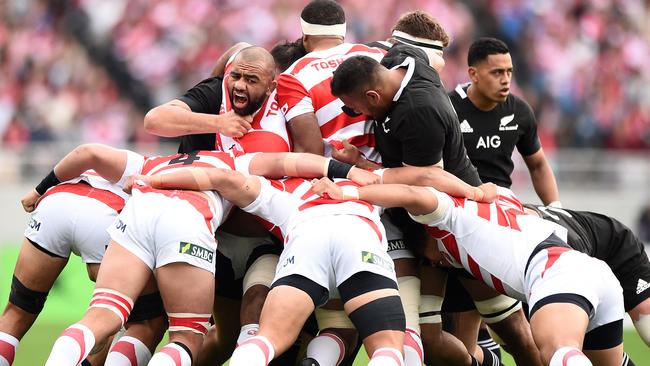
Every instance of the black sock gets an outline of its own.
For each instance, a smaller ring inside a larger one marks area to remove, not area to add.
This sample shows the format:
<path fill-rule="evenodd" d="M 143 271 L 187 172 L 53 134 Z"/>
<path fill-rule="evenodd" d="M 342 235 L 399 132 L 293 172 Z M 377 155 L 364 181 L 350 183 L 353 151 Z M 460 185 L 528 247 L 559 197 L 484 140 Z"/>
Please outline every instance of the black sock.
<path fill-rule="evenodd" d="M 624 353 L 623 358 L 622 366 L 636 366 L 632 360 L 627 353 Z"/>
<path fill-rule="evenodd" d="M 483 352 L 483 361 L 480 366 L 498 366 L 502 365 L 501 361 L 500 360 L 495 353 L 494 353 L 490 350 L 484 347 L 481 347 L 481 348 Z"/>
<path fill-rule="evenodd" d="M 474 356 L 470 355 L 472 361 L 471 366 L 480 366 L 480 364 L 476 359 Z"/>
<path fill-rule="evenodd" d="M 92 366 L 92 364 L 86 359 L 85 359 L 81 362 L 80 366 Z"/>
<path fill-rule="evenodd" d="M 500 345 L 493 340 L 489 333 L 487 329 L 481 328 L 479 331 L 477 343 L 480 347 L 489 349 L 491 351 L 497 356 L 500 361 L 501 359 L 501 350 Z"/>

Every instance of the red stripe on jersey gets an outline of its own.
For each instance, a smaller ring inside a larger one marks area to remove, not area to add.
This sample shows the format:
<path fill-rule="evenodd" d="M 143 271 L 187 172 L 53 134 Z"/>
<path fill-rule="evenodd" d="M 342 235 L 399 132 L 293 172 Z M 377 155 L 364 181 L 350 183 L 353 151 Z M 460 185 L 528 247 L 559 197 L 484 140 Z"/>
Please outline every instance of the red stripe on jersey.
<path fill-rule="evenodd" d="M 525 211 L 524 210 L 522 203 L 517 199 L 513 197 L 499 195 L 497 201 L 501 200 L 513 205 L 519 210 L 521 211 Z"/>
<path fill-rule="evenodd" d="M 347 55 L 354 52 L 361 52 L 376 53 L 382 56 L 385 55 L 386 51 L 382 49 L 374 47 L 370 47 L 363 44 L 355 44 L 354 46 L 350 48 L 350 50 L 345 54 Z"/>
<path fill-rule="evenodd" d="M 450 232 L 438 229 L 437 227 L 425 226 L 425 230 L 430 234 L 430 236 L 436 239 L 442 239 L 450 235 Z"/>
<path fill-rule="evenodd" d="M 185 154 L 176 154 L 176 155 L 153 157 L 152 157 L 146 160 L 145 161 L 142 168 L 141 173 L 141 174 L 145 175 L 153 169 L 158 166 L 173 159 L 181 156 Z"/>
<path fill-rule="evenodd" d="M 247 133 L 241 138 L 237 138 L 235 139 L 246 153 L 263 152 L 290 152 L 290 147 L 285 140 L 285 139 L 277 134 L 270 131 L 260 130 L 252 131 Z"/>
<path fill-rule="evenodd" d="M 473 276 L 479 280 L 483 280 L 482 275 L 480 268 L 477 262 L 472 257 L 468 255 L 467 257 L 468 259 L 468 264 L 470 271 Z"/>
<path fill-rule="evenodd" d="M 182 366 L 180 351 L 175 348 L 171 347 L 169 345 L 164 347 L 158 351 L 167 355 L 171 358 L 175 365 L 176 366 Z"/>
<path fill-rule="evenodd" d="M 383 237 L 376 223 L 369 219 L 365 217 L 361 216 L 356 216 L 358 217 L 365 222 L 374 230 L 377 235 L 380 242 L 381 242 Z"/>
<path fill-rule="evenodd" d="M 490 209 L 490 205 L 486 203 L 477 203 L 477 215 L 480 217 L 489 221 L 491 216 Z"/>
<path fill-rule="evenodd" d="M 313 207 L 321 205 L 333 204 L 337 204 L 349 202 L 354 202 L 366 206 L 371 213 L 374 209 L 373 206 L 367 202 L 360 200 L 337 200 L 325 198 L 317 198 L 304 203 L 299 207 L 299 211 L 301 211 Z"/>
<path fill-rule="evenodd" d="M 106 305 L 110 307 L 111 309 L 115 309 L 121 313 L 125 323 L 129 316 L 129 312 L 127 311 L 122 307 L 118 305 L 116 305 L 116 302 L 112 300 L 104 299 L 92 299 L 89 306 L 90 307 L 97 305 Z"/>
<path fill-rule="evenodd" d="M 122 354 L 123 356 L 127 358 L 131 366 L 138 366 L 137 357 L 134 344 L 124 341 L 120 340 L 112 347 L 110 352 L 114 352 Z"/>
<path fill-rule="evenodd" d="M 509 225 L 512 229 L 519 231 L 521 231 L 517 221 L 517 217 L 518 215 L 522 215 L 525 213 L 512 209 L 506 209 L 505 213 L 508 219 Z"/>
<path fill-rule="evenodd" d="M 345 127 L 357 123 L 366 121 L 367 116 L 363 115 L 356 117 L 351 117 L 346 114 L 341 110 L 338 115 L 324 124 L 320 126 L 321 133 L 323 138 L 327 138 L 331 136 Z"/>
<path fill-rule="evenodd" d="M 196 330 L 203 334 L 207 334 L 208 330 L 205 326 L 200 323 L 209 322 L 210 317 L 186 317 L 181 318 L 177 317 L 173 317 L 169 316 L 169 327 L 177 326 L 178 327 L 184 327 Z"/>
<path fill-rule="evenodd" d="M 541 272 L 540 276 L 542 279 L 546 271 L 547 270 L 554 265 L 555 262 L 559 259 L 562 254 L 570 250 L 569 248 L 559 247 L 551 247 L 546 249 L 547 253 L 547 259 L 544 270 Z"/>
<path fill-rule="evenodd" d="M 60 184 L 50 189 L 38 200 L 37 205 L 47 196 L 60 192 L 64 192 L 92 198 L 103 203 L 112 209 L 119 213 L 123 208 L 125 204 L 125 200 L 121 197 L 109 191 L 92 187 L 92 186 L 84 182 L 71 184 L 69 183 Z"/>
<path fill-rule="evenodd" d="M 491 275 L 491 279 L 495 289 L 499 292 L 503 294 L 506 294 L 505 288 L 504 287 L 502 281 L 493 275 Z"/>
<path fill-rule="evenodd" d="M 315 57 L 307 57 L 303 58 L 298 61 L 297 62 L 294 67 L 289 70 L 290 74 L 293 75 L 297 74 L 308 65 L 313 61 L 319 60 L 321 58 Z"/>
<path fill-rule="evenodd" d="M 199 157 L 204 156 L 210 156 L 218 158 L 220 160 L 226 164 L 232 169 L 234 170 L 235 169 L 235 165 L 234 158 L 228 152 L 218 151 L 212 151 L 202 150 L 197 153 L 198 158 Z"/>
<path fill-rule="evenodd" d="M 66 328 L 60 337 L 67 336 L 75 340 L 78 344 L 80 348 L 80 356 L 77 362 L 78 365 L 84 358 L 85 354 L 85 347 L 86 347 L 84 335 L 82 330 L 75 328 Z"/>
<path fill-rule="evenodd" d="M 332 76 L 326 79 L 321 81 L 312 87 L 308 92 L 312 100 L 312 104 L 316 111 L 339 98 L 333 95 L 331 91 L 331 84 Z M 339 113 L 344 113 L 341 109 Z"/>
<path fill-rule="evenodd" d="M 203 215 L 206 225 L 211 232 L 213 232 L 211 221 L 213 218 L 213 213 L 211 209 L 207 198 L 199 196 L 195 193 L 181 190 L 160 190 L 152 188 L 148 186 L 134 185 L 134 188 L 144 193 L 159 193 L 171 198 L 175 197 L 189 202 L 197 211 Z"/>
<path fill-rule="evenodd" d="M 497 221 L 498 225 L 506 227 L 508 227 L 510 226 L 506 215 L 503 209 L 497 205 L 496 207 L 497 217 Z"/>
<path fill-rule="evenodd" d="M 278 102 L 282 108 L 286 103 L 287 107 L 286 111 L 290 111 L 293 108 L 305 97 L 309 97 L 309 93 L 305 88 L 293 75 L 281 74 L 278 80 L 277 87 L 277 94 Z"/>
<path fill-rule="evenodd" d="M 462 263 L 460 256 L 459 251 L 458 245 L 454 236 L 453 235 L 449 235 L 440 240 L 444 243 L 443 244 L 446 249 L 458 263 Z"/>
<path fill-rule="evenodd" d="M 13 362 L 15 357 L 15 347 L 11 344 L 5 341 L 1 340 L 0 341 L 0 356 L 1 356 L 7 360 L 9 365 L 12 365 Z"/>
<path fill-rule="evenodd" d="M 466 199 L 464 198 L 462 198 L 451 196 L 450 197 L 454 203 L 455 207 L 464 207 Z"/>
<path fill-rule="evenodd" d="M 302 178 L 291 178 L 283 181 L 270 181 L 273 182 L 271 183 L 276 182 L 276 184 L 279 184 L 280 190 L 290 193 L 292 193 L 302 184 L 306 182 L 306 180 Z"/>

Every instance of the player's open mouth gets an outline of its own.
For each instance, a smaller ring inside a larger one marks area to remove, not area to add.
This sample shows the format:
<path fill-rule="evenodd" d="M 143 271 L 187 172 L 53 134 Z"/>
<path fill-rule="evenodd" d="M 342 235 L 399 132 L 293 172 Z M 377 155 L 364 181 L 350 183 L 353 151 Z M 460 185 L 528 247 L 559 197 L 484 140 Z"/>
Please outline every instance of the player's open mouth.
<path fill-rule="evenodd" d="M 502 89 L 498 92 L 503 96 L 507 96 L 509 93 L 509 88 L 503 88 L 505 89 Z"/>
<path fill-rule="evenodd" d="M 248 98 L 245 94 L 236 92 L 233 92 L 233 105 L 237 108 L 244 108 L 247 106 L 248 102 Z"/>

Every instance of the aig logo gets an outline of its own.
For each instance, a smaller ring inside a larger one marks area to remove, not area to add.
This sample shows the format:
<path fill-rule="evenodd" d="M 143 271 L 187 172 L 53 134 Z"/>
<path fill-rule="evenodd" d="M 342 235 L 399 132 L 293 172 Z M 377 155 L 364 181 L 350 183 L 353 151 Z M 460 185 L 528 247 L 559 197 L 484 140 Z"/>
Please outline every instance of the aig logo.
<path fill-rule="evenodd" d="M 496 135 L 494 136 L 484 136 L 486 137 L 480 136 L 479 138 L 476 147 L 476 149 L 483 148 L 497 148 L 501 145 L 500 136 Z"/>

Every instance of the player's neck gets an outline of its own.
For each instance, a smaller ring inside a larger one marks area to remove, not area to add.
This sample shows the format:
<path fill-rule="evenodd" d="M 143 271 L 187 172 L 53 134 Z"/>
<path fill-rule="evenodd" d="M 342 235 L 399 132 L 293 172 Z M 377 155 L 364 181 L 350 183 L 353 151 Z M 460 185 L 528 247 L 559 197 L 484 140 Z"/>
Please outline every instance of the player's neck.
<path fill-rule="evenodd" d="M 490 111 L 496 107 L 498 103 L 486 98 L 472 83 L 467 90 L 467 95 L 469 99 L 476 108 L 483 111 Z"/>
<path fill-rule="evenodd" d="M 343 39 L 339 37 L 324 37 L 324 38 L 313 41 L 311 49 L 307 51 L 311 52 L 325 50 L 333 48 L 344 43 Z"/>

